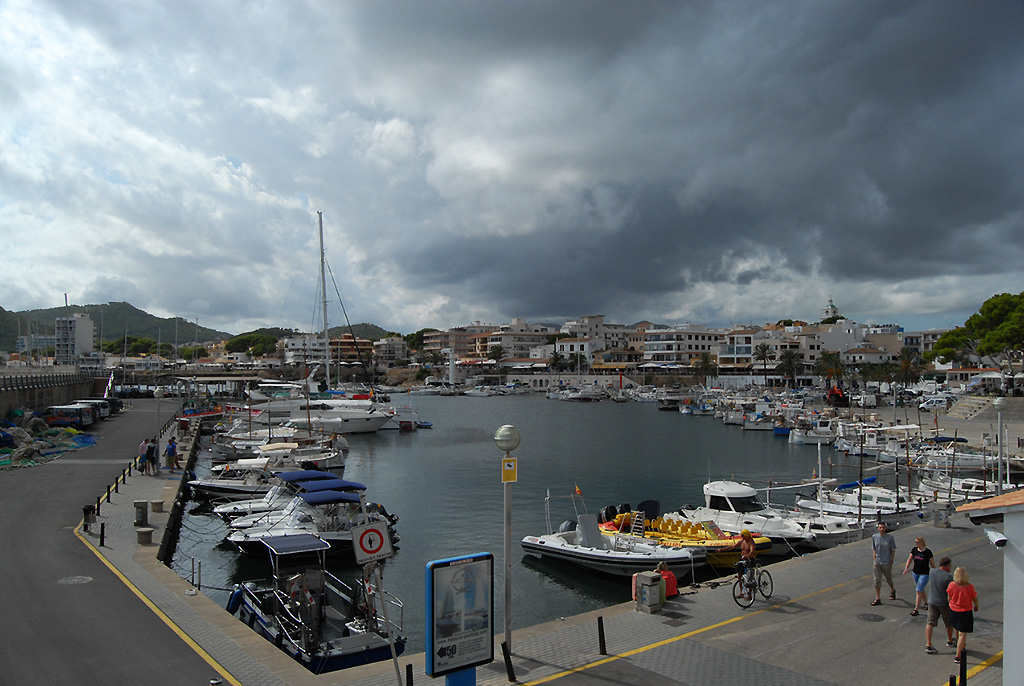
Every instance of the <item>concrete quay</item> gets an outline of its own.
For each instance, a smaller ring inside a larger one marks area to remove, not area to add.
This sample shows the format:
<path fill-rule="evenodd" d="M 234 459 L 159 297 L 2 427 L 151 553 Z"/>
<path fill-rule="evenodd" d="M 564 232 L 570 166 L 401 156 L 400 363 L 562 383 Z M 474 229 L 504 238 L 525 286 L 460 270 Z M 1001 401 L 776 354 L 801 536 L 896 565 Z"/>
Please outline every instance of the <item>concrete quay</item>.
<path fill-rule="evenodd" d="M 134 473 L 122 481 L 88 534 L 79 530 L 82 505 L 90 504 L 121 474 L 155 424 L 155 401 L 141 401 L 99 428 L 104 438 L 95 446 L 32 469 L 0 472 L 11 506 L 0 522 L 0 533 L 14 554 L 2 556 L 0 567 L 11 587 L 4 642 L 0 642 L 3 683 L 87 683 L 206 684 L 214 681 L 251 686 L 338 684 L 381 686 L 399 681 L 391 661 L 320 676 L 311 674 L 156 560 L 156 552 L 179 481 L 177 476 L 152 477 Z M 512 661 L 517 684 L 606 685 L 610 681 L 632 686 L 648 686 L 652 683 L 713 686 L 742 683 L 796 686 L 913 683 L 946 684 L 957 670 L 941 624 L 934 633 L 938 656 L 924 653 L 925 615 L 913 617 L 913 577 L 898 575 L 916 536 L 924 536 L 937 557 L 947 555 L 968 569 L 981 599 L 975 630 L 968 643 L 969 683 L 979 686 L 1020 683 L 1020 675 L 1004 681 L 1001 667 L 1003 574 L 1002 553 L 989 544 L 981 529 L 955 514 L 948 529 L 922 524 L 897 530 L 896 600 L 872 607 L 870 542 L 864 541 L 770 565 L 776 591 L 771 599 L 741 610 L 731 599 L 731 583 L 687 588 L 656 615 L 641 614 L 629 603 L 514 631 Z M 138 544 L 135 528 L 135 501 L 164 501 L 164 512 L 148 512 L 154 544 Z M 476 682 L 495 686 L 509 682 L 497 647 L 497 662 L 476 669 Z M 422 653 L 400 656 L 398 672 L 403 680 L 410 664 L 414 682 L 426 680 Z M 608 655 L 599 654 L 598 616 L 603 620 Z M 48 508 L 46 496 L 56 493 L 61 501 Z M 99 524 L 104 524 L 104 546 L 99 546 Z"/>

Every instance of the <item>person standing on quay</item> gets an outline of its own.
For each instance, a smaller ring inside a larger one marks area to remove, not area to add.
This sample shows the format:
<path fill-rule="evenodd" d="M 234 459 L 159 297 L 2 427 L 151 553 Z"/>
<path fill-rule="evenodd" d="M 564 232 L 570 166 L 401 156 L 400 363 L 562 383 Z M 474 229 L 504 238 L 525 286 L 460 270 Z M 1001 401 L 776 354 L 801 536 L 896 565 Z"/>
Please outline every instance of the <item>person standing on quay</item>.
<path fill-rule="evenodd" d="M 951 562 L 950 558 L 944 557 L 939 560 L 938 568 L 930 571 L 927 587 L 927 599 L 928 615 L 926 629 L 926 653 L 935 655 L 938 651 L 932 646 L 932 637 L 933 631 L 941 615 L 947 634 L 947 646 L 953 648 L 956 644 L 946 589 L 954 578 L 950 572 Z"/>
<path fill-rule="evenodd" d="M 953 574 L 953 581 L 947 586 L 947 592 L 952 623 L 957 632 L 957 650 L 955 660 L 958 664 L 966 658 L 965 654 L 967 634 L 973 632 L 974 612 L 978 610 L 978 598 L 977 593 L 973 585 L 969 583 L 969 576 L 964 567 L 957 567 Z"/>
<path fill-rule="evenodd" d="M 157 476 L 159 475 L 159 466 L 157 450 L 157 443 L 155 438 L 147 439 L 146 450 L 147 474 L 152 469 L 152 475 Z"/>
<path fill-rule="evenodd" d="M 922 603 L 927 609 L 928 601 L 926 595 L 926 588 L 928 584 L 930 569 L 936 568 L 933 553 L 927 548 L 924 537 L 916 537 L 915 546 L 911 551 L 902 574 L 906 575 L 913 565 L 912 571 L 915 582 L 916 597 L 914 609 L 909 614 L 917 617 Z"/>
<path fill-rule="evenodd" d="M 138 458 L 139 456 L 138 467 L 143 473 L 148 474 L 147 451 L 149 441 L 148 437 L 140 443 Z"/>
<path fill-rule="evenodd" d="M 887 532 L 887 528 L 884 522 L 879 522 L 877 526 L 878 532 L 873 535 L 872 542 L 873 566 L 873 575 L 875 598 L 871 604 L 875 606 L 881 605 L 880 590 L 883 578 L 888 584 L 891 590 L 890 599 L 895 600 L 896 594 L 891 574 L 896 546 L 894 538 Z"/>
<path fill-rule="evenodd" d="M 174 473 L 176 469 L 181 469 L 178 459 L 177 446 L 174 436 L 171 436 L 165 448 L 165 453 L 167 465 L 171 473 Z"/>

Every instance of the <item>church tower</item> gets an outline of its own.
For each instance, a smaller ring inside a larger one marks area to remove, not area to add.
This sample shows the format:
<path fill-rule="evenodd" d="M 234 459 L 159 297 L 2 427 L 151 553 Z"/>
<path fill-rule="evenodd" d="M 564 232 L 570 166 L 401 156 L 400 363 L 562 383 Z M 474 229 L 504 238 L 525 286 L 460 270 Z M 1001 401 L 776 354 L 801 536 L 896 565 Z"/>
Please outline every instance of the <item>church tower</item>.
<path fill-rule="evenodd" d="M 840 314 L 838 310 L 835 306 L 831 297 L 830 297 L 828 301 L 828 305 L 824 309 L 821 317 L 822 321 L 835 317 L 840 316 Z"/>

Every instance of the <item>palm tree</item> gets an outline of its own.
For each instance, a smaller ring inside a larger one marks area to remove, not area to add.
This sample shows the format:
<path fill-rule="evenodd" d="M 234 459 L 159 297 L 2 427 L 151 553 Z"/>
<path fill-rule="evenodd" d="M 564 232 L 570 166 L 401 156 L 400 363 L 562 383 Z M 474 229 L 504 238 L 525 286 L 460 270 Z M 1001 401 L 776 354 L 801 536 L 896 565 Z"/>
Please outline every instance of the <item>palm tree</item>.
<path fill-rule="evenodd" d="M 502 360 L 507 356 L 507 352 L 502 345 L 494 345 L 490 347 L 488 352 L 489 358 L 494 360 L 498 370 L 500 382 L 504 384 L 503 375 L 504 370 L 501 364 Z"/>
<path fill-rule="evenodd" d="M 924 365 L 918 353 L 909 347 L 902 347 L 895 363 L 895 380 L 902 385 L 904 389 L 920 381 L 923 371 Z M 920 425 L 920 416 L 918 416 L 918 422 Z"/>
<path fill-rule="evenodd" d="M 802 371 L 803 365 L 803 361 L 798 351 L 789 349 L 780 352 L 779 357 L 779 363 L 775 369 L 786 378 L 790 379 L 790 388 L 795 387 L 795 376 Z"/>
<path fill-rule="evenodd" d="M 574 371 L 581 374 L 586 365 L 587 359 L 585 354 L 581 352 L 571 353 L 570 358 L 570 363 Z"/>
<path fill-rule="evenodd" d="M 752 357 L 754 361 L 763 363 L 764 371 L 765 386 L 768 387 L 767 372 L 767 364 L 776 359 L 776 353 L 768 342 L 761 342 L 755 346 Z"/>
<path fill-rule="evenodd" d="M 815 362 L 813 367 L 813 371 L 815 375 L 825 379 L 829 385 L 840 384 L 842 379 L 845 374 L 845 365 L 842 361 L 840 354 L 834 351 L 824 351 Z"/>
<path fill-rule="evenodd" d="M 557 372 L 561 370 L 564 366 L 566 361 L 564 357 L 556 348 L 548 359 L 548 365 L 550 369 Z"/>
<path fill-rule="evenodd" d="M 702 385 L 707 386 L 707 379 L 717 377 L 718 375 L 718 366 L 715 357 L 709 352 L 705 352 L 700 353 L 696 361 L 693 366 L 695 372 L 702 380 Z"/>

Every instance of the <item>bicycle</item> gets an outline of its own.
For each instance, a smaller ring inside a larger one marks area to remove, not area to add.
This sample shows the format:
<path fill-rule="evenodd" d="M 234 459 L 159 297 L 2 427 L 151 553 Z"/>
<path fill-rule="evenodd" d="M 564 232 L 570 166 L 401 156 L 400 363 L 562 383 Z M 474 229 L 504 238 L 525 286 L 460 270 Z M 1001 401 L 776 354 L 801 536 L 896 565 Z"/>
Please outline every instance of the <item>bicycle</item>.
<path fill-rule="evenodd" d="M 746 570 L 741 578 L 737 579 L 733 586 L 732 592 L 734 601 L 741 607 L 746 608 L 752 605 L 758 592 L 767 600 L 773 594 L 773 580 L 770 572 L 755 562 L 753 570 Z"/>

